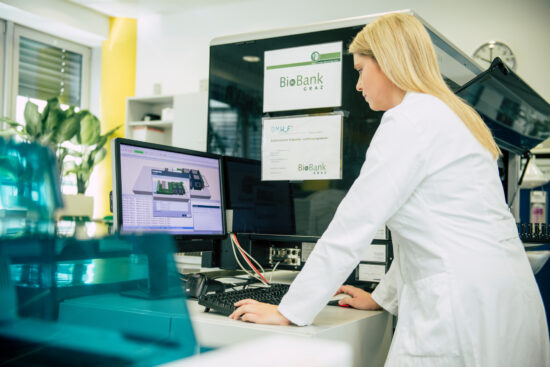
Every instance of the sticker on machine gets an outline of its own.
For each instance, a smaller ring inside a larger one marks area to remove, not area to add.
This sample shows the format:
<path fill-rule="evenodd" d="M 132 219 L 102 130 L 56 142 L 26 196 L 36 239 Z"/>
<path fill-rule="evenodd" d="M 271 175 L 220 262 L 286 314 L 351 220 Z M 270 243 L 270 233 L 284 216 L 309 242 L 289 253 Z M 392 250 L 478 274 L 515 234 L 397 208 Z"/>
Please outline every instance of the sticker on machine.
<path fill-rule="evenodd" d="M 385 265 L 365 264 L 359 264 L 358 280 L 361 281 L 380 282 L 383 277 L 384 277 L 385 273 Z"/>

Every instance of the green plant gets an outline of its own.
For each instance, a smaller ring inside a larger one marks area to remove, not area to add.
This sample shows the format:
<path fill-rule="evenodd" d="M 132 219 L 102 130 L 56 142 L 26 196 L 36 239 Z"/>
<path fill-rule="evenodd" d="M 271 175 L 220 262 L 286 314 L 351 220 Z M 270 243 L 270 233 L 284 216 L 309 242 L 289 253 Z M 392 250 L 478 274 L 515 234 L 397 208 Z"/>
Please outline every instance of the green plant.
<path fill-rule="evenodd" d="M 106 152 L 104 146 L 112 135 L 120 126 L 109 131 L 101 136 L 99 119 L 87 110 L 76 111 L 77 107 L 71 106 L 63 111 L 57 98 L 50 98 L 41 113 L 37 105 L 29 101 L 25 106 L 24 115 L 25 125 L 5 117 L 0 120 L 8 125 L 8 129 L 3 134 L 15 134 L 27 141 L 35 141 L 51 147 L 56 154 L 58 166 L 62 171 L 63 177 L 73 174 L 76 176 L 77 192 L 84 194 L 89 184 L 89 180 L 95 166 L 105 158 Z M 76 158 L 66 162 L 68 156 Z"/>

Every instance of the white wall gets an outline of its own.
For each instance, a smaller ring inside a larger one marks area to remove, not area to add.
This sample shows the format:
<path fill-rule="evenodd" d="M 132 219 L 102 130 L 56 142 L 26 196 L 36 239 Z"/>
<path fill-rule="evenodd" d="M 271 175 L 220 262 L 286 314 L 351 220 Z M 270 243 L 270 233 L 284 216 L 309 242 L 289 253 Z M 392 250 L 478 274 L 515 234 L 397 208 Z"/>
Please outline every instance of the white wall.
<path fill-rule="evenodd" d="M 444 0 L 440 1 L 420 0 L 412 1 L 398 0 L 375 1 L 369 0 L 241 0 L 162 15 L 151 15 L 138 18 L 138 36 L 136 90 L 136 96 L 147 96 L 153 94 L 153 85 L 160 82 L 163 94 L 175 94 L 199 91 L 200 79 L 208 79 L 209 42 L 215 37 L 319 22 L 401 9 L 412 9 L 450 41 L 470 56 L 480 44 L 490 40 L 501 41 L 509 45 L 516 54 L 518 66 L 517 73 L 549 102 L 550 100 L 550 73 L 548 69 L 550 57 L 550 0 L 524 0 L 511 3 L 498 0 Z"/>
<path fill-rule="evenodd" d="M 0 0 L 0 17 L 37 30 L 75 42 L 90 46 L 101 46 L 101 43 L 108 37 L 109 29 L 109 18 L 97 12 L 66 1 L 58 0 Z"/>

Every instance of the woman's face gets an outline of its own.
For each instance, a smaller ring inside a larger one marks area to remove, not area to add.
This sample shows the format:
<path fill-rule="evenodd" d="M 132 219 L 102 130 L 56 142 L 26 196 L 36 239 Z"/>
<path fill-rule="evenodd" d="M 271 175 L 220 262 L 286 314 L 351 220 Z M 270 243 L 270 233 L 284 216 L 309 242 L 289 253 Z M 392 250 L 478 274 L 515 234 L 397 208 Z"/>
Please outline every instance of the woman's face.
<path fill-rule="evenodd" d="M 354 67 L 359 73 L 358 79 L 356 87 L 357 91 L 361 92 L 365 100 L 373 111 L 385 111 L 395 106 L 401 102 L 405 93 L 394 85 L 381 70 L 377 62 L 372 57 L 358 54 L 353 54 L 354 62 Z"/>

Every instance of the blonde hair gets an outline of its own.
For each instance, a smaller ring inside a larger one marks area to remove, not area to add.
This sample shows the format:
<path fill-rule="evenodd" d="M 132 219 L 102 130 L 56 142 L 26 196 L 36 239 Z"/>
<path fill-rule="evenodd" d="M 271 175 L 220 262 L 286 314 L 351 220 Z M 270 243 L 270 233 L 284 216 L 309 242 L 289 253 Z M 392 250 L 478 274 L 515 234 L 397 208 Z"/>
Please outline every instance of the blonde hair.
<path fill-rule="evenodd" d="M 364 27 L 356 36 L 349 47 L 349 52 L 374 57 L 384 74 L 401 90 L 429 94 L 439 98 L 456 113 L 477 140 L 496 158 L 502 154 L 487 126 L 475 110 L 452 92 L 441 76 L 436 56 L 432 42 L 428 33 L 420 21 L 410 14 L 398 13 L 394 13 L 381 16 Z"/>

